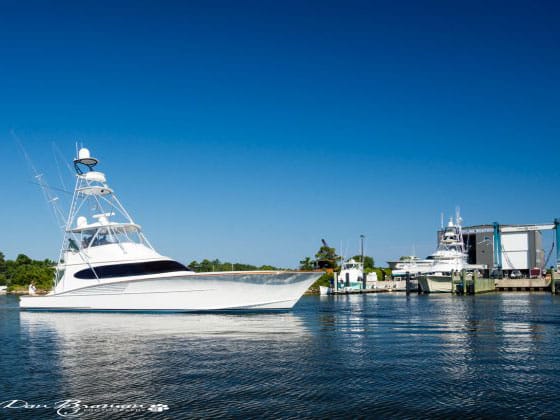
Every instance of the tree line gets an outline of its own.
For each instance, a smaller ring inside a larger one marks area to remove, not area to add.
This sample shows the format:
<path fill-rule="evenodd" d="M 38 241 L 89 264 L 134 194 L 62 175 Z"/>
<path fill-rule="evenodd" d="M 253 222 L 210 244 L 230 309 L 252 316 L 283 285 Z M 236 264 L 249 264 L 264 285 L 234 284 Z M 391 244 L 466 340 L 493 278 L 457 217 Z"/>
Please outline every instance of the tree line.
<path fill-rule="evenodd" d="M 25 290 L 32 281 L 38 290 L 49 290 L 52 288 L 55 269 L 55 262 L 49 259 L 41 260 L 34 260 L 24 254 L 19 254 L 15 260 L 6 260 L 4 254 L 0 251 L 0 285 L 4 285 L 8 286 L 8 291 Z"/>
<path fill-rule="evenodd" d="M 223 262 L 218 259 L 211 260 L 205 259 L 199 262 L 195 260 L 191 262 L 188 266 L 192 271 L 198 272 L 229 271 L 275 271 L 282 270 L 284 269 L 269 265 L 264 265 L 258 266 L 242 263 L 234 263 L 225 261 Z"/>

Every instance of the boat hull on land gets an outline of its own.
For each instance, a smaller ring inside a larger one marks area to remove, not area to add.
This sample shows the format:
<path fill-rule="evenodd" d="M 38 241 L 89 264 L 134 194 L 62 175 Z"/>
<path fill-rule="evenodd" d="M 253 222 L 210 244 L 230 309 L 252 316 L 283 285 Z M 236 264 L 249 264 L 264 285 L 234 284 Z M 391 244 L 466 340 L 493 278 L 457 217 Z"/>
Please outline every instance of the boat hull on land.
<path fill-rule="evenodd" d="M 290 310 L 306 290 L 320 277 L 322 273 L 296 272 L 223 272 L 221 273 L 205 273 L 181 275 L 166 275 L 156 278 L 148 278 L 120 279 L 116 281 L 98 281 L 93 285 L 60 293 L 43 296 L 20 297 L 20 307 L 25 310 L 56 310 L 105 311 L 133 311 L 178 312 L 252 310 Z"/>

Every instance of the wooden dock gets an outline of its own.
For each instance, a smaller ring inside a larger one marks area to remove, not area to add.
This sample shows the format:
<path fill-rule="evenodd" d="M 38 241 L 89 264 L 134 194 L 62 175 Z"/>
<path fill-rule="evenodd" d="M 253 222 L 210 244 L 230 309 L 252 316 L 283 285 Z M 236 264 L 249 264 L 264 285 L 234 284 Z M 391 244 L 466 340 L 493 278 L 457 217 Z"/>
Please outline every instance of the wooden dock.
<path fill-rule="evenodd" d="M 551 292 L 556 295 L 560 294 L 560 273 L 552 270 L 550 282 L 551 283 L 550 288 Z"/>
<path fill-rule="evenodd" d="M 459 276 L 453 276 L 452 285 L 452 292 L 456 294 L 463 295 L 471 295 L 490 292 L 496 291 L 496 285 L 494 279 L 486 278 L 480 278 L 475 274 L 468 278 L 463 271 Z"/>
<path fill-rule="evenodd" d="M 547 291 L 551 292 L 556 295 L 560 295 L 560 272 L 554 272 L 548 278 L 495 279 L 479 277 L 475 274 L 468 276 L 464 272 L 460 273 L 455 273 L 448 278 L 451 283 L 451 290 L 453 294 L 464 295 L 471 295 L 496 291 L 507 292 L 517 291 L 521 292 L 532 291 L 538 291 L 542 292 Z M 329 293 L 331 295 L 350 295 L 361 294 L 384 293 L 395 291 L 391 289 L 362 289 L 360 290 L 335 290 Z M 411 291 L 410 289 L 407 294 Z"/>

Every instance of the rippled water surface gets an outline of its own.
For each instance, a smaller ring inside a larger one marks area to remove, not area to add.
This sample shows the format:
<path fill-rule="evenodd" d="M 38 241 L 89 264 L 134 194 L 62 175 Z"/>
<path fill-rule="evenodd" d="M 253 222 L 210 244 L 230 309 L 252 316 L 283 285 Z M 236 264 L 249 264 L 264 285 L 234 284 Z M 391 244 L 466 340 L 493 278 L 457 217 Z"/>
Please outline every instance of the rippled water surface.
<path fill-rule="evenodd" d="M 31 404 L 46 404 L 48 408 L 0 408 L 0 418 L 61 418 L 51 406 L 60 400 L 75 399 L 84 404 L 143 404 L 137 411 L 98 409 L 82 410 L 80 418 L 292 417 L 339 418 L 347 416 L 437 418 L 464 417 L 526 417 L 557 418 L 560 414 L 560 298 L 548 294 L 504 293 L 467 297 L 388 294 L 329 297 L 305 296 L 289 314 L 185 314 L 169 315 L 139 314 L 39 313 L 18 311 L 16 297 L 0 296 L 0 401 L 23 400 Z M 152 404 L 165 404 L 169 408 L 161 414 L 145 410 Z"/>

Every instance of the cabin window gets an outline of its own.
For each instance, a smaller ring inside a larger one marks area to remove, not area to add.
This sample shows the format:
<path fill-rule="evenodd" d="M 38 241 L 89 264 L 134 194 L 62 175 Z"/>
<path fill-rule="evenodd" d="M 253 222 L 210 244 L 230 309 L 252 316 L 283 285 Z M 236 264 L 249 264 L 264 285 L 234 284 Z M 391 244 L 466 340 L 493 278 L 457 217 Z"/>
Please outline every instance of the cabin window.
<path fill-rule="evenodd" d="M 93 279 L 114 278 L 130 276 L 148 275 L 173 272 L 182 271 L 189 271 L 189 269 L 179 262 L 168 260 L 164 260 L 160 261 L 154 261 L 101 266 L 94 268 L 95 272 L 91 268 L 79 271 L 75 275 L 76 278 L 83 279 Z"/>

